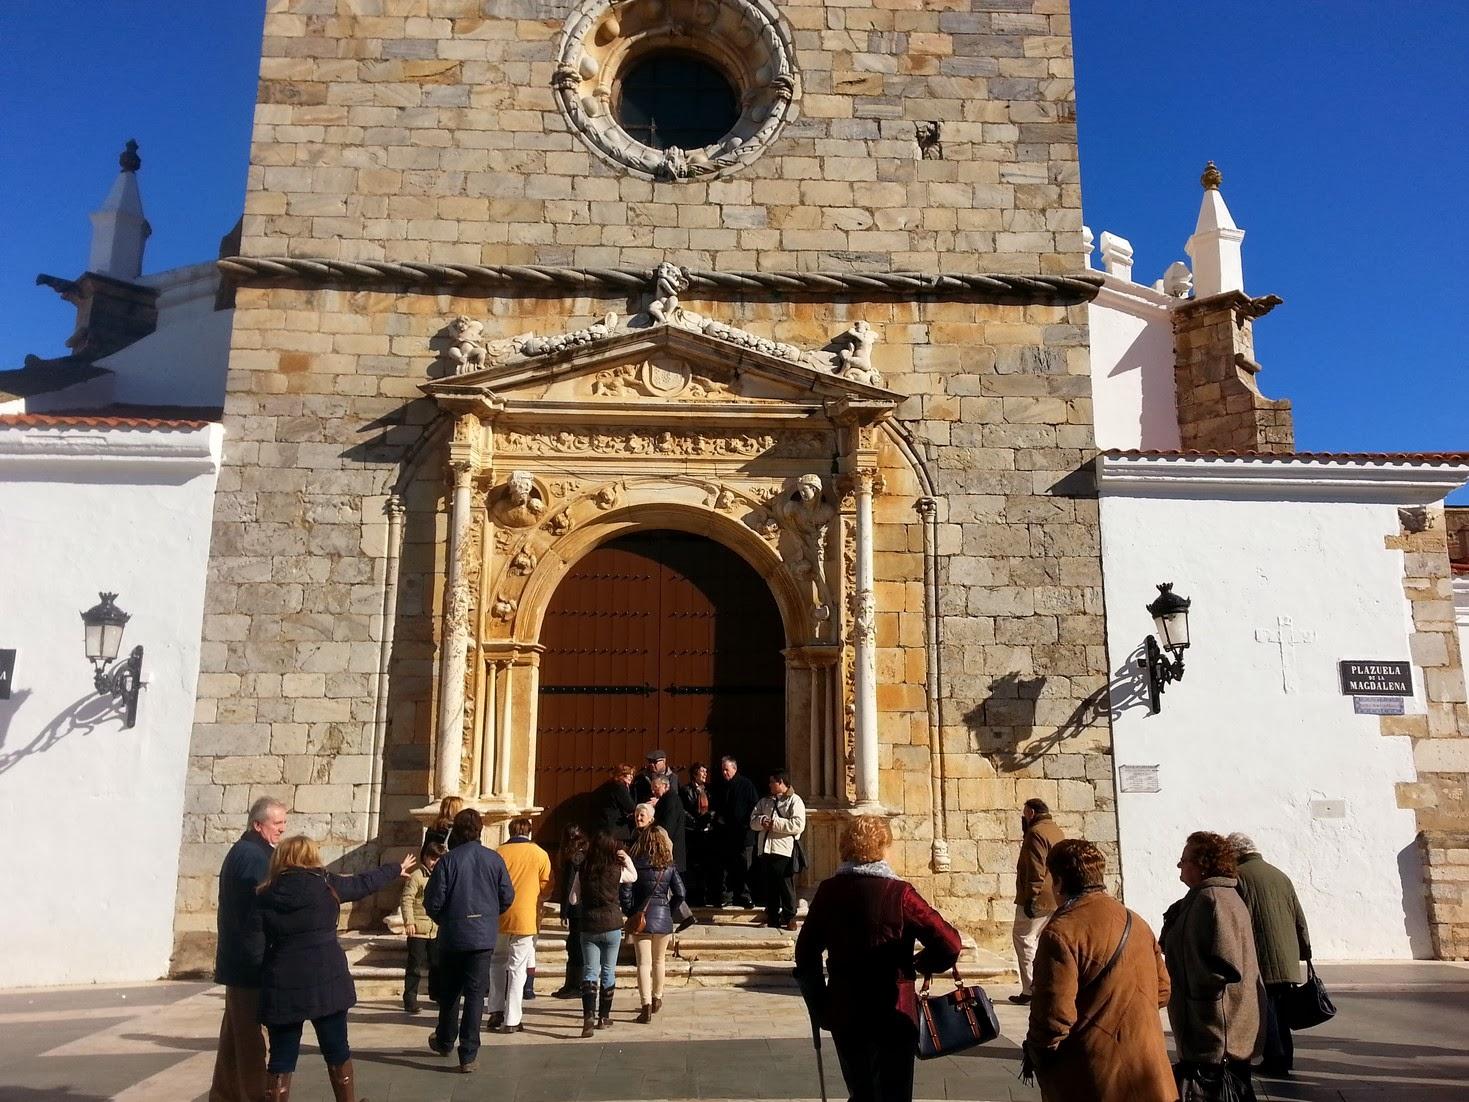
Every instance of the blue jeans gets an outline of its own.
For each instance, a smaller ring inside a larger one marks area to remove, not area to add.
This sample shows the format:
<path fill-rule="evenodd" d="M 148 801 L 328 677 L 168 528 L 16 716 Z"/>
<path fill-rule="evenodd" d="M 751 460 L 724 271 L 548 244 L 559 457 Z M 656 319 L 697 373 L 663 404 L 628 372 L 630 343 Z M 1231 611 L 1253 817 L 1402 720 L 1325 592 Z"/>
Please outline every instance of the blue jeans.
<path fill-rule="evenodd" d="M 493 950 L 445 950 L 440 953 L 440 993 L 438 1022 L 434 1038 L 436 1045 L 447 1053 L 457 1034 L 459 1047 L 459 1063 L 464 1064 L 473 1063 L 480 1047 L 480 1024 L 486 995 Z M 461 996 L 463 1004 L 462 1017 L 460 1013 Z"/>
<path fill-rule="evenodd" d="M 615 987 L 615 968 L 623 934 L 621 928 L 601 933 L 581 933 L 580 938 L 583 960 L 583 982 L 599 982 L 603 988 Z"/>
<path fill-rule="evenodd" d="M 348 1042 L 347 1015 L 346 1010 L 312 1020 L 318 1046 L 327 1065 L 336 1068 L 352 1058 Z M 296 1070 L 304 1021 L 280 1025 L 267 1025 L 269 1037 L 269 1058 L 266 1070 L 273 1074 L 290 1074 Z"/>

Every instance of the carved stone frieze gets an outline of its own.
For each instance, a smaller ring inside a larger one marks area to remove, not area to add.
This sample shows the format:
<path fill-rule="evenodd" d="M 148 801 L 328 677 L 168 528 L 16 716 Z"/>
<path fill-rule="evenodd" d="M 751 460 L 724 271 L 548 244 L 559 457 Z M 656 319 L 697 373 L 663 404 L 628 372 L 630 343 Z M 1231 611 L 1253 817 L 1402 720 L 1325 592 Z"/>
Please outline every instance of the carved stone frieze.
<path fill-rule="evenodd" d="M 517 601 L 500 596 L 491 604 L 490 613 L 495 619 L 507 623 L 513 619 L 518 609 Z"/>
<path fill-rule="evenodd" d="M 527 548 L 522 547 L 511 559 L 508 568 L 511 574 L 522 576 L 528 575 L 534 570 L 538 560 L 537 556 Z"/>
<path fill-rule="evenodd" d="M 825 432 L 800 430 L 779 432 L 705 432 L 682 430 L 655 431 L 642 426 L 611 426 L 594 430 L 543 425 L 519 427 L 503 433 L 499 445 L 504 452 L 536 456 L 582 454 L 698 457 L 744 457 L 821 458 L 830 456 L 830 438 Z"/>
<path fill-rule="evenodd" d="M 639 397 L 699 399 L 732 395 L 733 389 L 729 383 L 696 373 L 688 363 L 661 357 L 637 363 L 621 365 L 598 372 L 590 381 L 590 391 L 593 396 L 618 398 Z"/>

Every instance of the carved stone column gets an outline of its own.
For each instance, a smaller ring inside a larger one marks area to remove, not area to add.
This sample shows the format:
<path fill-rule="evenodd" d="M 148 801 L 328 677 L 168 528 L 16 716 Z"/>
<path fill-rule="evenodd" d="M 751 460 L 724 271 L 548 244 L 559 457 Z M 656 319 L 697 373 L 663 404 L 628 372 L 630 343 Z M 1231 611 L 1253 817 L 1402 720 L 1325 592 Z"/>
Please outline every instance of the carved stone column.
<path fill-rule="evenodd" d="M 457 419 L 450 449 L 450 466 L 454 479 L 448 536 L 443 624 L 441 635 L 439 700 L 434 791 L 437 797 L 460 794 L 465 712 L 465 687 L 470 630 L 469 617 L 470 597 L 462 555 L 471 521 L 472 493 L 479 419 L 469 414 Z"/>
<path fill-rule="evenodd" d="M 856 521 L 855 606 L 853 612 L 855 715 L 855 771 L 857 807 L 865 809 L 879 810 L 878 751 L 876 672 L 875 605 L 873 556 L 873 494 L 877 474 L 873 469 L 863 468 L 855 471 Z"/>

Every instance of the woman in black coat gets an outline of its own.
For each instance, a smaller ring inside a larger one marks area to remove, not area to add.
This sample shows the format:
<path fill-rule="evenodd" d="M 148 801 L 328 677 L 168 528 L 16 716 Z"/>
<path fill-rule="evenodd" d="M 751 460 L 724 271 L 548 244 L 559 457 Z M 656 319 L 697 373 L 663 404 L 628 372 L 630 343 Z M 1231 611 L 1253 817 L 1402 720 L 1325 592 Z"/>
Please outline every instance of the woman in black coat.
<path fill-rule="evenodd" d="M 572 888 L 587 852 L 589 840 L 581 827 L 572 824 L 565 828 L 558 854 L 559 862 L 556 892 L 556 900 L 560 907 L 561 923 L 566 930 L 567 962 L 563 986 L 552 994 L 556 998 L 576 998 L 580 992 L 583 969 L 580 936 L 580 904 L 571 902 Z"/>
<path fill-rule="evenodd" d="M 631 791 L 631 786 L 636 771 L 632 765 L 624 763 L 615 766 L 611 771 L 607 780 L 593 792 L 593 802 L 596 808 L 596 821 L 592 830 L 606 829 L 610 831 L 618 842 L 626 844 L 633 838 L 632 817 L 635 804 Z"/>
<path fill-rule="evenodd" d="M 259 887 L 259 905 L 266 942 L 260 998 L 260 1016 L 269 1033 L 266 1100 L 287 1100 L 297 1060 L 304 1022 L 312 1022 L 337 1102 L 355 1102 L 355 1088 L 347 1030 L 347 1011 L 356 1003 L 356 993 L 344 952 L 336 938 L 340 905 L 366 898 L 400 877 L 407 878 L 417 861 L 410 853 L 400 864 L 389 864 L 356 876 L 337 876 L 324 870 L 317 844 L 302 835 L 282 841 L 272 855 L 267 880 Z"/>

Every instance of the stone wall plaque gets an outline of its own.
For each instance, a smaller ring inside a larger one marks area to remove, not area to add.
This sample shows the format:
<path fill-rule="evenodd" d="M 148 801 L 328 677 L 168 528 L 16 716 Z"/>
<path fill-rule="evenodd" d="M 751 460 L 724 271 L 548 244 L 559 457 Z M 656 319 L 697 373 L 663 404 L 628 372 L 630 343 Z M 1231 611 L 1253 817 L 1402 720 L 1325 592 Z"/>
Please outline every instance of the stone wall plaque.
<path fill-rule="evenodd" d="M 1405 715 L 1404 699 L 1399 696 L 1353 696 L 1354 714 L 1365 715 Z"/>
<path fill-rule="evenodd" d="M 1161 789 L 1158 765 L 1121 765 L 1119 769 L 1119 788 L 1122 793 L 1159 793 Z"/>
<path fill-rule="evenodd" d="M 10 699 L 11 691 L 16 653 L 16 649 L 0 649 L 0 699 Z"/>
<path fill-rule="evenodd" d="M 1385 696 L 1410 697 L 1414 695 L 1414 689 L 1410 662 L 1373 660 L 1342 660 L 1338 662 L 1342 695 L 1355 696 Z"/>

